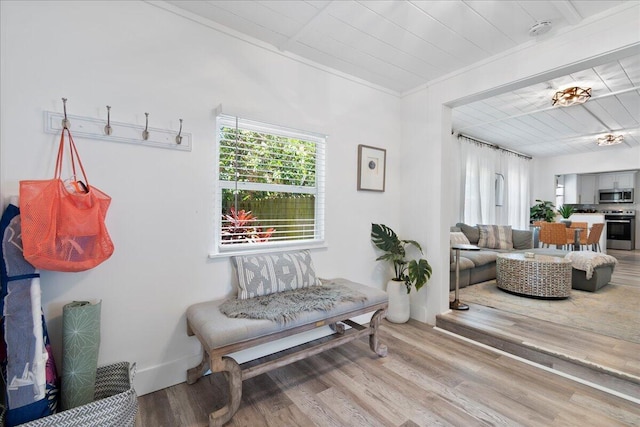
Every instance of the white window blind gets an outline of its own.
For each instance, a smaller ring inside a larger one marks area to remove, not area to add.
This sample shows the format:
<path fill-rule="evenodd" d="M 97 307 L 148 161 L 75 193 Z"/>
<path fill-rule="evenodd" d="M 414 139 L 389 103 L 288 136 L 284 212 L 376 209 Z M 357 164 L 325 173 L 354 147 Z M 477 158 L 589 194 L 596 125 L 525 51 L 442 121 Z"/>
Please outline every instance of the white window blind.
<path fill-rule="evenodd" d="M 217 252 L 256 250 L 308 244 L 317 244 L 324 241 L 324 186 L 325 136 L 220 114 L 217 119 L 216 215 L 215 239 Z"/>

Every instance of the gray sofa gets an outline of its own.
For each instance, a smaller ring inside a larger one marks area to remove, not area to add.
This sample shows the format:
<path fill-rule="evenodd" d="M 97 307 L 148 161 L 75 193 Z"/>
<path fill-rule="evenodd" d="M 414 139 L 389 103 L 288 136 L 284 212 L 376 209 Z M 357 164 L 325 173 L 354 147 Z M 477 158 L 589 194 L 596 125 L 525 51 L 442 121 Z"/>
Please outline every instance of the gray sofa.
<path fill-rule="evenodd" d="M 496 279 L 496 258 L 499 253 L 510 252 L 532 252 L 555 256 L 564 257 L 569 251 L 550 248 L 533 248 L 533 232 L 529 230 L 522 230 L 512 229 L 513 250 L 482 248 L 478 251 L 460 251 L 459 286 L 462 290 L 466 286 L 491 280 Z M 572 272 L 572 289 L 594 292 L 609 283 L 614 269 L 614 265 L 602 266 L 595 268 L 591 279 L 586 279 L 585 272 L 574 268 Z M 458 222 L 450 231 L 462 231 L 472 245 L 478 245 L 480 234 L 478 227 Z M 455 290 L 455 258 L 454 253 L 452 249 L 450 259 L 450 291 Z"/>
<path fill-rule="evenodd" d="M 459 287 L 463 288 L 469 285 L 491 280 L 496 278 L 496 258 L 499 253 L 518 251 L 522 252 L 533 249 L 533 233 L 529 230 L 522 230 L 512 229 L 513 250 L 480 248 L 482 249 L 478 251 L 461 251 L 460 264 L 460 280 Z M 450 231 L 462 231 L 472 245 L 477 245 L 480 238 L 480 232 L 477 226 L 473 226 L 462 223 L 457 223 Z M 450 290 L 455 290 L 455 257 L 452 250 L 450 261 Z"/>

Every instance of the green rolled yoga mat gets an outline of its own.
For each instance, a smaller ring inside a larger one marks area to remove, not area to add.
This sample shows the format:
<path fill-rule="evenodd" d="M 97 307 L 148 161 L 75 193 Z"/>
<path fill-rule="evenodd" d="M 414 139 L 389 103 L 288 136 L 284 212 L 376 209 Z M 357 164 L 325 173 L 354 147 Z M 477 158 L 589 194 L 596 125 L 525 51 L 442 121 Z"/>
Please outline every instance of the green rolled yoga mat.
<path fill-rule="evenodd" d="M 95 384 L 100 338 L 100 324 L 101 302 L 93 304 L 87 301 L 75 301 L 63 306 L 63 333 L 61 402 L 63 411 L 69 409 L 92 402 L 94 398 Z"/>

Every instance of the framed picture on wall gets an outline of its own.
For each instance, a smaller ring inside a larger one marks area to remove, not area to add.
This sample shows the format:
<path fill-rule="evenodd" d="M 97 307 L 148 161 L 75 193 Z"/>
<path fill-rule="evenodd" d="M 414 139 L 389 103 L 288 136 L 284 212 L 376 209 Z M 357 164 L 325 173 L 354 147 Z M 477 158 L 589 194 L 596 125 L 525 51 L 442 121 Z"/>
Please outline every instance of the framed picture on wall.
<path fill-rule="evenodd" d="M 358 177 L 357 190 L 378 191 L 385 192 L 385 187 L 386 152 L 387 150 L 364 145 L 358 145 Z"/>

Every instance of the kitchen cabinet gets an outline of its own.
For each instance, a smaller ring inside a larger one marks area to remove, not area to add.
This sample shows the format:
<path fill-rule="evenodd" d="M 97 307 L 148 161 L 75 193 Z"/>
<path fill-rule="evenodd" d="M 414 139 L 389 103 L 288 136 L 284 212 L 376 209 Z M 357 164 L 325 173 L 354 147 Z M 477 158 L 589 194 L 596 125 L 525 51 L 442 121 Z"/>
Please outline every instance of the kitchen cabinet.
<path fill-rule="evenodd" d="M 578 199 L 577 203 L 582 204 L 598 204 L 598 199 L 596 195 L 597 180 L 598 176 L 594 174 L 587 174 L 583 175 L 578 175 Z"/>
<path fill-rule="evenodd" d="M 630 188 L 634 188 L 635 180 L 635 171 L 630 172 L 623 172 L 607 173 L 599 174 L 598 179 L 598 189 Z"/>
<path fill-rule="evenodd" d="M 563 176 L 564 180 L 563 182 L 564 188 L 564 204 L 575 204 L 580 203 L 578 197 L 578 174 L 567 174 Z"/>

